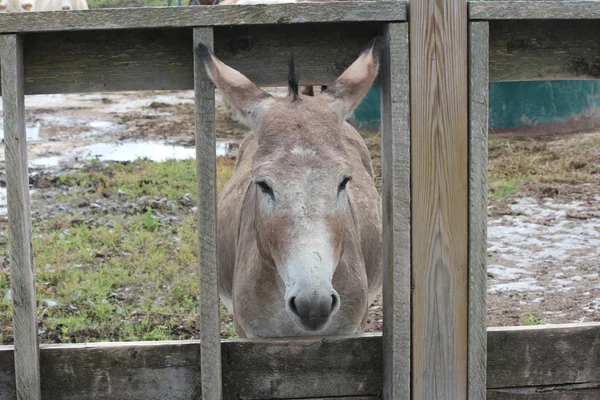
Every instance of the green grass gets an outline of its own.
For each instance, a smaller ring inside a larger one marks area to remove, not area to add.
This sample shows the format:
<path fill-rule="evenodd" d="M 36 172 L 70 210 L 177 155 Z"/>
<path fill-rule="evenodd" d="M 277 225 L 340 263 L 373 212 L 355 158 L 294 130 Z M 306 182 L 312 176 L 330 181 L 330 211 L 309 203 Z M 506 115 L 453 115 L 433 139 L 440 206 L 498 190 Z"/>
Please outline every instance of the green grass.
<path fill-rule="evenodd" d="M 523 317 L 523 321 L 524 325 L 529 326 L 545 325 L 546 323 L 546 318 L 544 317 L 538 317 L 534 315 L 530 310 L 527 315 Z"/>
<path fill-rule="evenodd" d="M 518 184 L 520 180 L 517 176 L 509 180 L 495 180 L 489 182 L 489 195 L 493 197 L 497 197 L 502 198 L 510 196 L 519 193 Z"/>
<path fill-rule="evenodd" d="M 195 201 L 197 190 L 195 179 L 196 167 L 194 160 L 187 160 L 179 161 L 173 160 L 157 163 L 147 160 L 138 160 L 132 163 L 111 163 L 106 166 L 99 163 L 91 163 L 84 171 L 70 174 L 62 174 L 55 178 L 54 184 L 76 187 L 81 187 L 94 190 L 99 195 L 111 197 L 117 195 L 124 200 L 133 200 L 143 196 L 162 198 L 175 201 L 190 193 L 190 198 Z M 220 157 L 218 165 L 217 190 L 220 191 L 223 185 L 231 176 L 233 172 L 234 160 Z M 74 192 L 74 196 L 80 197 L 80 193 Z"/>
<path fill-rule="evenodd" d="M 42 343 L 184 339 L 194 337 L 197 332 L 198 283 L 197 264 L 197 239 L 194 214 L 191 209 L 195 202 L 195 164 L 193 160 L 153 163 L 145 159 L 128 164 L 113 163 L 106 166 L 95 163 L 82 172 L 55 177 L 54 183 L 65 195 L 59 195 L 61 201 L 73 202 L 72 212 L 56 214 L 53 218 L 34 221 L 34 254 L 38 313 Z M 156 210 L 150 207 L 127 213 L 95 213 L 93 208 L 79 208 L 75 205 L 85 196 L 89 202 L 111 199 L 117 204 L 133 202 L 144 196 L 157 199 L 166 198 L 176 204 L 175 210 Z M 4 298 L 10 286 L 9 274 L 0 268 L 0 344 L 12 342 L 12 303 Z M 218 191 L 232 174 L 233 160 L 218 159 Z M 225 311 L 223 337 L 235 336 L 230 317 Z M 177 201 L 190 192 L 191 205 L 183 206 Z M 58 307 L 46 307 L 44 300 L 57 301 Z M 167 223 L 160 221 L 163 216 L 177 217 Z M 1 246 L 0 256 L 6 256 L 8 246 Z"/>

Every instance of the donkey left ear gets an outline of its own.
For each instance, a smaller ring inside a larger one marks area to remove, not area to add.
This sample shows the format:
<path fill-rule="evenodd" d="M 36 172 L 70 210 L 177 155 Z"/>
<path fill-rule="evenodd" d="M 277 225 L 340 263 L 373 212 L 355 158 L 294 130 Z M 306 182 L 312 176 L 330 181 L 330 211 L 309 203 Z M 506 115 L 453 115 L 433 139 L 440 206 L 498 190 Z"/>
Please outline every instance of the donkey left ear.
<path fill-rule="evenodd" d="M 379 67 L 379 57 L 383 43 L 383 37 L 376 37 L 370 41 L 356 61 L 349 67 L 345 71 L 338 79 L 321 94 L 328 97 L 330 106 L 340 114 L 343 120 L 349 117 L 353 111 L 366 94 L 372 85 L 377 75 Z"/>
<path fill-rule="evenodd" d="M 226 102 L 234 107 L 242 115 L 242 121 L 253 130 L 258 126 L 264 110 L 273 99 L 271 95 L 262 90 L 246 77 L 238 71 L 228 66 L 215 57 L 209 49 L 204 44 L 198 44 L 197 51 L 205 66 L 209 76 L 215 85 L 221 92 Z"/>

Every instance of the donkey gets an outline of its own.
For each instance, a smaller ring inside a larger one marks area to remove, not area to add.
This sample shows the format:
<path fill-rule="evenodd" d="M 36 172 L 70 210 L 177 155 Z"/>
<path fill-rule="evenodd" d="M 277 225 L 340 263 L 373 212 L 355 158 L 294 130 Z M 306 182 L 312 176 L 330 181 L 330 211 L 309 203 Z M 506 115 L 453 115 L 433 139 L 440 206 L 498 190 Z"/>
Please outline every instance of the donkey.
<path fill-rule="evenodd" d="M 241 338 L 350 334 L 358 332 L 365 323 L 369 306 L 380 291 L 382 282 L 381 249 L 382 240 L 381 201 L 375 186 L 370 154 L 361 136 L 345 121 L 370 88 L 378 72 L 380 39 L 372 40 L 355 62 L 327 89 L 314 97 L 298 93 L 298 78 L 292 60 L 290 64 L 288 98 L 275 98 L 258 87 L 242 74 L 221 62 L 202 44 L 197 50 L 211 79 L 223 96 L 243 117 L 251 131 L 242 142 L 233 175 L 223 188 L 218 200 L 218 238 L 219 290 L 222 301 L 234 317 L 234 325 Z"/>

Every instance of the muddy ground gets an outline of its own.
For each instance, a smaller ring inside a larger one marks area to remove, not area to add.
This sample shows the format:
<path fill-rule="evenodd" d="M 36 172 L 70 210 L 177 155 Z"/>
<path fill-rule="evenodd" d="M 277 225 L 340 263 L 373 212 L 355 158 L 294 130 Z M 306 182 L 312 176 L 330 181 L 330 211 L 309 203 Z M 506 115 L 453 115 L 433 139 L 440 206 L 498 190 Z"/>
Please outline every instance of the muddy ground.
<path fill-rule="evenodd" d="M 585 160 L 576 160 L 569 166 L 585 176 L 581 179 L 526 179 L 492 188 L 489 205 L 488 256 L 488 326 L 600 321 L 600 148 L 600 132 L 588 132 L 556 138 L 526 139 L 531 143 L 541 142 L 545 154 L 549 152 L 560 158 L 563 153 L 576 154 L 579 144 L 588 146 Z M 85 167 L 91 159 L 126 161 L 140 156 L 160 161 L 170 158 L 188 158 L 194 156 L 193 141 L 194 109 L 192 92 L 139 92 L 135 93 L 114 93 L 30 96 L 26 100 L 26 112 L 34 218 L 50 218 L 70 206 L 57 201 L 59 188 L 52 184 L 52 177 L 68 171 Z M 235 156 L 237 144 L 249 130 L 229 119 L 224 104 L 217 98 L 217 130 L 219 154 Z M 2 144 L 0 151 L 0 245 L 6 246 L 6 217 L 4 149 Z M 117 205 L 118 200 L 111 199 L 104 202 L 82 202 L 77 206 L 93 219 L 94 209 L 106 209 L 113 213 L 126 212 L 130 204 Z M 510 138 L 493 138 L 490 150 L 490 174 L 494 173 L 494 159 L 507 156 L 507 147 L 511 152 L 515 142 Z M 378 136 L 365 131 L 364 135 L 372 152 L 376 171 L 380 171 L 379 144 Z M 378 302 L 371 307 L 372 316 L 368 330 L 381 330 L 382 308 Z M 189 213 L 189 209 L 182 208 L 169 214 Z M 5 259 L 0 267 L 8 270 Z"/>

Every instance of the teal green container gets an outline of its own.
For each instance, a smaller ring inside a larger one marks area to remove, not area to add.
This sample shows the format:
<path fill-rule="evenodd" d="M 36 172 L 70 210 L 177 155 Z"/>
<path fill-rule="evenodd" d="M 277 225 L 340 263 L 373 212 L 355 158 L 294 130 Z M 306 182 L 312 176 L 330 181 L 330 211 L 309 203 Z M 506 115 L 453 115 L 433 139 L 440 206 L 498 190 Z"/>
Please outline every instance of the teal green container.
<path fill-rule="evenodd" d="M 542 81 L 538 82 L 490 82 L 490 104 L 489 127 L 491 132 L 538 133 L 559 133 L 590 129 L 600 127 L 600 81 Z M 354 112 L 351 121 L 354 125 L 362 129 L 373 130 L 379 129 L 380 116 L 380 85 L 374 85 Z"/>
<path fill-rule="evenodd" d="M 363 100 L 355 110 L 350 120 L 353 125 L 364 130 L 378 130 L 380 123 L 380 84 L 375 84 L 369 91 Z"/>
<path fill-rule="evenodd" d="M 562 133 L 597 128 L 600 124 L 600 81 L 542 81 L 538 82 L 514 82 L 490 83 L 490 105 L 489 126 L 491 131 L 499 132 L 534 133 Z"/>

